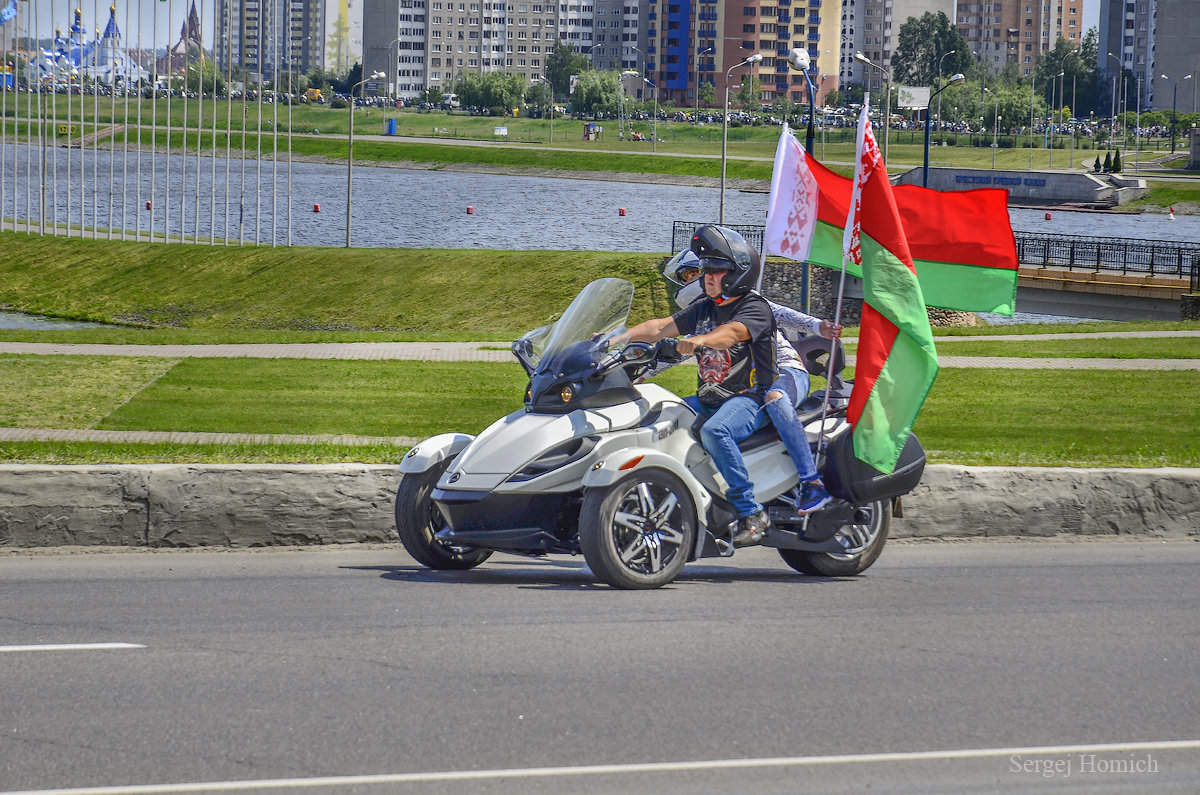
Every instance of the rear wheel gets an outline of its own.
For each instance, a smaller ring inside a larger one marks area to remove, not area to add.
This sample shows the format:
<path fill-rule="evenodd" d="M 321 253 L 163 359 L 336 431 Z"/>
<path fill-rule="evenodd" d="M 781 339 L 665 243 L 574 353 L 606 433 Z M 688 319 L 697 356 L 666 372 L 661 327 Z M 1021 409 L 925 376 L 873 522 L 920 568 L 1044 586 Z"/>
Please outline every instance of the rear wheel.
<path fill-rule="evenodd" d="M 687 561 L 695 539 L 696 525 L 695 507 L 689 491 L 683 482 L 665 470 L 648 469 L 628 476 L 607 488 L 586 490 L 580 512 L 579 538 L 585 559 L 594 574 L 603 581 L 618 588 L 645 589 L 661 587 L 674 579 Z"/>
<path fill-rule="evenodd" d="M 849 546 L 845 553 L 826 553 L 780 548 L 779 553 L 783 560 L 794 569 L 805 574 L 829 576 L 851 576 L 863 572 L 878 559 L 885 545 L 890 530 L 891 505 L 889 500 L 878 500 L 858 509 L 867 513 L 867 521 L 861 524 L 844 525 L 836 536 L 846 539 Z"/>
<path fill-rule="evenodd" d="M 449 459 L 425 472 L 403 474 L 397 493 L 395 509 L 396 526 L 399 538 L 408 553 L 421 564 L 434 569 L 466 570 L 480 565 L 492 554 L 491 550 L 464 545 L 453 545 L 440 541 L 435 535 L 448 526 L 431 498 L 432 490 L 453 459 Z"/>

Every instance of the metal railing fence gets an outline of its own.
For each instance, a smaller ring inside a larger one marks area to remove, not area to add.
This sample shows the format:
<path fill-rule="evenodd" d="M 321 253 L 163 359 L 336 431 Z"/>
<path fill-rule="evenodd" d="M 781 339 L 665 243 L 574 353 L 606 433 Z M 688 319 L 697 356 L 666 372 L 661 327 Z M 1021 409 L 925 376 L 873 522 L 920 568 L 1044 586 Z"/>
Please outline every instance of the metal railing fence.
<path fill-rule="evenodd" d="M 1200 266 L 1200 244 L 1083 236 L 1050 235 L 1016 232 L 1015 236 L 1019 263 L 1026 266 L 1050 267 L 1113 273 L 1183 278 L 1191 278 L 1193 292 L 1196 288 L 1197 270 Z M 688 246 L 694 230 L 706 222 L 674 221 L 671 251 L 680 251 Z M 727 225 L 743 236 L 760 251 L 765 228 L 761 225 L 745 226 Z"/>

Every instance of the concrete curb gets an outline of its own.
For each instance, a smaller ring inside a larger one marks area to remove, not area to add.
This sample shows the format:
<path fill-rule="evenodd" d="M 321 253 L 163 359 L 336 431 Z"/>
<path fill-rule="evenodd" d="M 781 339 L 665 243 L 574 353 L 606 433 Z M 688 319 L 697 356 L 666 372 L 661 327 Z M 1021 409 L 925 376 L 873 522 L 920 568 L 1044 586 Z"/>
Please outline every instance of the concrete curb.
<path fill-rule="evenodd" d="M 393 507 L 399 472 L 395 465 L 164 465 L 0 466 L 0 546 L 23 548 L 65 546 L 196 547 L 213 546 L 248 547 L 394 542 Z M 900 538 L 1041 537 L 1068 535 L 1200 538 L 1200 469 L 1070 469 L 933 466 L 927 468 L 921 485 L 903 500 L 905 518 L 894 521 L 892 535 Z"/>

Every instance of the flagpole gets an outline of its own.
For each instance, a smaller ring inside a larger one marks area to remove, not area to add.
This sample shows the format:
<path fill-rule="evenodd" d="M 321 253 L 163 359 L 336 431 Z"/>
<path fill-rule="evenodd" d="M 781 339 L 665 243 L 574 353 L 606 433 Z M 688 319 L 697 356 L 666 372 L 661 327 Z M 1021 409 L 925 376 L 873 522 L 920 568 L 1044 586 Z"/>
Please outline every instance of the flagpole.
<path fill-rule="evenodd" d="M 854 189 L 851 202 L 851 219 L 848 219 L 847 230 L 857 223 L 857 204 L 862 166 L 862 159 L 866 126 L 869 122 L 869 92 L 865 92 L 856 141 L 856 154 L 854 176 Z M 831 340 L 829 361 L 827 367 L 827 386 L 825 390 L 822 404 L 821 423 L 817 445 L 816 465 L 818 472 L 826 449 L 826 426 L 830 397 L 830 377 L 829 369 L 833 367 L 841 337 L 835 337 Z M 843 245 L 840 276 L 833 323 L 835 329 L 841 325 L 846 277 L 846 267 L 849 254 L 849 246 Z"/>

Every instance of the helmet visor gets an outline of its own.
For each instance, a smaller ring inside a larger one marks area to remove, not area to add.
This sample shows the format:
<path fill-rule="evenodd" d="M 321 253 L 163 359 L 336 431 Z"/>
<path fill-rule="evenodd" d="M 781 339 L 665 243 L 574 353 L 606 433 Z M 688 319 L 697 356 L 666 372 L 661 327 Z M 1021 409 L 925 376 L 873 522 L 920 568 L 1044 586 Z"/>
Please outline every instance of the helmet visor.
<path fill-rule="evenodd" d="M 733 270 L 733 265 L 728 260 L 714 257 L 700 257 L 699 262 L 700 270 L 704 273 L 722 272 Z"/>

